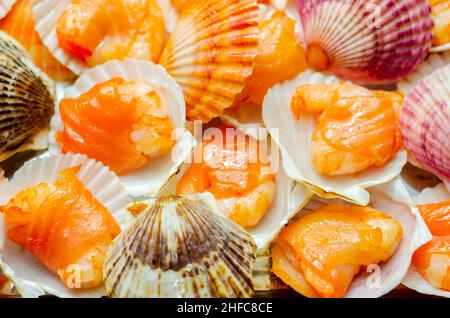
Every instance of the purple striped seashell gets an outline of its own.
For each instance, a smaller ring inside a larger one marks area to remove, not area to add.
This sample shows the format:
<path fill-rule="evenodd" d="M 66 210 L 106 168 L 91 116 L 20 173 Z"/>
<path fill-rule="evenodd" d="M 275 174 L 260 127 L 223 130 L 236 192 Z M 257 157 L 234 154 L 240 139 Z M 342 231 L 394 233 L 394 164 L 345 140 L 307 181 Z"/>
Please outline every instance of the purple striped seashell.
<path fill-rule="evenodd" d="M 349 80 L 362 84 L 380 84 L 396 82 L 413 72 L 426 57 L 432 44 L 432 31 L 433 23 L 430 6 L 427 0 L 297 0 L 297 5 L 302 25 L 302 40 L 308 51 L 308 58 L 312 67 L 319 70 L 327 70 L 344 79 Z"/>
<path fill-rule="evenodd" d="M 405 145 L 416 163 L 425 169 L 433 173 L 444 181 L 450 191 L 450 64 L 437 70 L 429 76 L 423 79 L 414 89 L 409 92 L 401 109 L 400 116 L 400 125 L 402 132 Z"/>

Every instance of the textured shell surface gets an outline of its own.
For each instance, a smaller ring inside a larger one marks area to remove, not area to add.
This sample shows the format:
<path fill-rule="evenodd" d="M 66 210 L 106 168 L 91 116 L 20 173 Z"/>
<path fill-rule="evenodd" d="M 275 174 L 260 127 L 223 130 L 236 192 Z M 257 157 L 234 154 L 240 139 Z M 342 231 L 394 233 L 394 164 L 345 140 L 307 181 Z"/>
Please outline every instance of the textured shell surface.
<path fill-rule="evenodd" d="M 429 76 L 425 78 L 412 90 L 407 95 L 400 113 L 400 125 L 402 132 L 405 145 L 412 156 L 414 163 L 437 175 L 445 182 L 448 188 L 450 188 L 450 79 L 450 63 L 448 65 L 437 70 Z"/>
<path fill-rule="evenodd" d="M 258 28 L 259 9 L 256 0 L 234 0 L 230 1 L 212 0 L 194 1 L 183 10 L 162 54 L 160 62 L 183 89 L 187 106 L 187 115 L 189 120 L 200 120 L 207 122 L 221 114 L 223 110 L 231 106 L 237 94 L 243 90 L 246 78 L 252 74 L 254 60 L 257 54 L 259 33 Z"/>
<path fill-rule="evenodd" d="M 256 257 L 256 246 L 250 235 L 237 225 L 219 215 L 207 201 L 197 196 L 186 197 L 168 196 L 150 202 L 127 231 L 121 234 L 107 253 L 104 269 L 104 279 L 108 295 L 112 297 L 127 298 L 154 298 L 183 297 L 187 298 L 210 297 L 226 298 L 231 297 L 249 297 L 253 296 L 252 270 Z"/>
<path fill-rule="evenodd" d="M 346 1 L 334 0 L 297 0 L 297 4 L 303 29 L 302 40 L 309 49 L 312 45 L 319 48 L 324 52 L 328 59 L 327 69 L 342 78 L 365 84 L 385 83 L 394 82 L 412 73 L 425 58 L 431 46 L 433 24 L 430 5 L 427 0 L 350 0 Z"/>
<path fill-rule="evenodd" d="M 450 52 L 442 52 L 444 53 L 431 54 L 417 69 L 414 73 L 409 76 L 405 78 L 397 84 L 399 90 L 406 94 L 412 90 L 421 80 L 430 75 L 435 71 L 449 64 L 450 64 Z"/>
<path fill-rule="evenodd" d="M 55 103 L 53 82 L 31 62 L 23 49 L 15 40 L 4 33 L 0 31 L 0 80 L 2 84 L 0 88 L 0 162 L 19 152 L 31 149 L 36 150 L 47 148 L 47 134 Z"/>
<path fill-rule="evenodd" d="M 2 0 L 0 3 L 0 19 L 1 19 L 6 16 L 13 6 L 17 0 Z"/>

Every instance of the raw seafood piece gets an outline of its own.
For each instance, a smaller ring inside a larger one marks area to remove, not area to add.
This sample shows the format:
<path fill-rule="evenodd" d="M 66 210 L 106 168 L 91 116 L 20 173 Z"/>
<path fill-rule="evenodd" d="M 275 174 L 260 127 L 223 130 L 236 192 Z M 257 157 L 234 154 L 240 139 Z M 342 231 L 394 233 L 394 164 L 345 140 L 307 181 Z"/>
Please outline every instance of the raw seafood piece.
<path fill-rule="evenodd" d="M 60 46 L 65 50 L 89 66 L 97 65 L 113 59 L 135 58 L 158 62 L 164 44 L 166 35 L 163 14 L 156 0 L 142 0 L 138 1 L 122 0 L 74 0 L 66 9 L 60 17 L 56 26 L 56 33 Z"/>
<path fill-rule="evenodd" d="M 426 278 L 432 285 L 443 290 L 450 291 L 450 200 L 442 202 L 417 206 L 428 227 L 433 235 L 433 240 L 418 249 L 415 253 L 413 259 L 413 264 L 422 276 Z"/>
<path fill-rule="evenodd" d="M 402 227 L 399 222 L 386 214 L 368 207 L 355 207 L 336 204 L 326 206 L 306 215 L 301 217 L 280 233 L 277 246 L 272 253 L 274 260 L 272 271 L 299 292 L 309 297 L 344 297 L 348 288 L 354 277 L 364 267 L 386 261 L 394 254 L 402 238 Z"/>
<path fill-rule="evenodd" d="M 435 50 L 446 50 L 450 49 L 450 0 L 428 0 L 432 8 L 432 12 L 434 24 L 433 32 L 434 36 L 433 41 L 433 45 L 437 48 L 432 48 Z"/>
<path fill-rule="evenodd" d="M 81 153 L 100 161 L 107 165 L 118 174 L 122 175 L 142 167 L 152 158 L 158 157 L 170 151 L 174 144 L 172 137 L 173 126 L 166 109 L 157 93 L 143 81 L 128 82 L 121 78 L 116 78 L 96 85 L 86 93 L 75 99 L 66 99 L 61 102 L 60 107 L 61 117 L 64 124 L 64 131 L 57 133 L 57 139 L 61 146 L 63 152 Z"/>
<path fill-rule="evenodd" d="M 194 157 L 194 161 L 187 170 L 179 182 L 177 188 L 177 194 L 188 194 L 209 192 L 214 195 L 221 210 L 229 218 L 245 228 L 256 226 L 268 210 L 275 196 L 275 176 L 272 170 L 266 153 L 261 149 L 262 145 L 252 138 L 230 128 L 219 130 L 220 133 L 205 137 L 202 147 L 199 147 Z"/>
<path fill-rule="evenodd" d="M 77 177 L 80 167 L 78 166 L 62 171 L 54 184 L 41 183 L 37 186 L 23 190 L 5 205 L 0 207 L 1 211 L 4 215 L 8 238 L 33 254 L 49 269 L 60 277 L 61 281 L 69 288 L 92 288 L 100 285 L 103 281 L 102 269 L 105 253 L 110 243 L 120 232 L 120 228 L 110 213 L 92 194 Z"/>

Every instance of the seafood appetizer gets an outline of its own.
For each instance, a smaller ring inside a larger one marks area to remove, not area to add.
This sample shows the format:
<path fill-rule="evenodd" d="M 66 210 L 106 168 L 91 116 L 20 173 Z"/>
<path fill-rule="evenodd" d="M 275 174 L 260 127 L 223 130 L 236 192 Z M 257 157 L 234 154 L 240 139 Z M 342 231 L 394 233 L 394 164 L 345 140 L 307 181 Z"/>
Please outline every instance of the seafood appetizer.
<path fill-rule="evenodd" d="M 32 0 L 18 0 L 8 15 L 4 19 L 0 20 L 0 30 L 4 31 L 17 40 L 25 49 L 34 63 L 42 70 L 55 80 L 70 80 L 74 78 L 74 74 L 67 69 L 58 61 L 54 57 L 41 41 L 39 35 L 35 29 L 35 24 L 32 12 Z"/>
<path fill-rule="evenodd" d="M 130 178 L 124 183 L 134 196 L 157 192 L 177 169 L 177 159 L 181 164 L 190 153 L 195 143 L 189 132 L 183 131 L 185 126 L 183 97 L 180 88 L 167 74 L 164 69 L 149 62 L 134 60 L 119 61 L 112 61 L 90 70 L 79 78 L 72 88 L 67 91 L 64 99 L 60 102 L 59 111 L 54 121 L 55 142 L 52 146 L 56 152 L 84 154 L 108 166 L 121 177 Z M 176 136 L 178 131 L 182 136 Z"/>
<path fill-rule="evenodd" d="M 256 0 L 236 0 L 230 1 L 212 0 L 190 1 L 185 8 L 181 11 L 179 19 L 163 51 L 160 62 L 183 89 L 187 108 L 187 116 L 189 120 L 199 120 L 206 122 L 221 115 L 224 110 L 232 106 L 237 95 L 244 89 L 247 78 L 252 74 L 255 58 L 258 53 L 259 34 L 258 29 L 258 18 L 259 10 Z"/>
<path fill-rule="evenodd" d="M 223 126 L 219 134 L 215 132 L 208 135 L 206 131 L 202 144 L 198 146 L 193 156 L 193 160 L 183 166 L 179 175 L 172 182 L 174 191 L 178 194 L 184 194 L 209 193 L 213 195 L 221 213 L 247 230 L 253 237 L 259 249 L 266 249 L 276 235 L 298 211 L 302 207 L 308 202 L 312 194 L 308 188 L 300 184 L 296 185 L 294 181 L 287 176 L 283 168 L 278 166 L 280 163 L 276 161 L 279 151 L 275 144 L 270 144 L 268 140 L 258 141 L 233 128 L 227 128 Z"/>
<path fill-rule="evenodd" d="M 284 166 L 289 177 L 312 186 L 317 194 L 327 197 L 339 196 L 350 201 L 366 205 L 369 199 L 365 188 L 386 182 L 398 176 L 406 162 L 406 153 L 402 149 L 401 135 L 398 120 L 398 112 L 404 96 L 398 92 L 374 91 L 352 84 L 338 82 L 336 78 L 324 76 L 318 73 L 304 72 L 295 79 L 272 88 L 266 96 L 263 108 L 264 121 L 270 132 L 283 151 Z"/>
<path fill-rule="evenodd" d="M 102 270 L 106 251 L 125 223 L 126 219 L 124 208 L 129 201 L 124 189 L 118 182 L 117 177 L 103 166 L 83 156 L 66 155 L 57 157 L 48 157 L 31 161 L 18 171 L 11 181 L 2 187 L 0 198 L 0 222 L 3 228 L 0 249 L 2 253 L 0 264 L 12 281 L 19 284 L 21 280 L 33 282 L 44 292 L 49 292 L 56 295 L 71 296 L 81 293 L 86 296 L 101 295 L 104 291 Z"/>
<path fill-rule="evenodd" d="M 108 295 L 112 297 L 132 297 L 147 298 L 151 297 L 220 298 L 249 297 L 253 296 L 252 270 L 256 255 L 256 246 L 249 234 L 236 224 L 224 218 L 217 213 L 200 197 L 166 196 L 153 202 L 136 204 L 141 212 L 134 224 L 117 238 L 107 253 L 104 268 L 105 283 Z"/>
<path fill-rule="evenodd" d="M 450 64 L 437 70 L 429 76 L 425 78 L 412 90 L 407 95 L 400 112 L 400 125 L 403 137 L 404 143 L 412 158 L 413 163 L 431 172 L 443 180 L 446 184 L 448 189 L 450 189 L 450 104 Z"/>
<path fill-rule="evenodd" d="M 161 53 L 165 43 L 166 35 L 164 19 L 161 9 L 158 4 L 157 0 L 132 1 L 128 0 L 67 0 L 61 1 L 55 0 L 53 1 L 35 1 L 34 8 L 37 29 L 44 42 L 57 59 L 73 71 L 78 74 L 85 69 L 115 59 L 134 58 L 158 62 Z"/>
<path fill-rule="evenodd" d="M 373 189 L 371 207 L 352 206 L 321 200 L 314 200 L 299 214 L 298 218 L 281 232 L 272 251 L 272 271 L 282 280 L 302 295 L 309 297 L 379 297 L 397 286 L 406 273 L 406 268 L 410 262 L 412 251 L 418 246 L 413 237 L 422 243 L 428 239 L 426 228 L 421 226 L 420 215 L 414 215 L 410 207 L 410 199 L 400 180 Z"/>
<path fill-rule="evenodd" d="M 0 31 L 0 80 L 2 84 L 0 88 L 0 163 L 17 153 L 32 149 L 37 150 L 46 149 L 48 144 L 47 136 L 51 117 L 54 111 L 54 84 L 48 77 L 33 64 L 19 43 L 4 33 Z"/>
<path fill-rule="evenodd" d="M 206 137 L 202 146 L 194 157 L 195 162 L 191 164 L 177 185 L 177 194 L 190 194 L 208 192 L 212 193 L 227 217 L 245 228 L 256 226 L 268 210 L 275 196 L 275 175 L 271 168 L 270 162 L 266 155 L 267 151 L 261 151 L 259 144 L 250 138 L 232 129 L 233 133 L 223 128 L 223 136 L 214 136 Z"/>
<path fill-rule="evenodd" d="M 412 261 L 412 265 L 408 273 L 403 282 L 407 286 L 422 293 L 436 295 L 446 297 L 450 297 L 450 195 L 446 190 L 444 185 L 441 184 L 436 187 L 425 189 L 419 196 L 415 198 L 415 202 L 418 203 L 417 207 L 425 221 L 433 237 L 431 241 L 420 247 L 415 253 Z"/>
<path fill-rule="evenodd" d="M 432 51 L 441 51 L 450 49 L 450 0 L 428 0 L 432 8 L 432 13 L 434 24 L 433 35 L 434 33 L 433 44 L 435 46 Z"/>
<path fill-rule="evenodd" d="M 430 6 L 427 0 L 402 0 L 392 1 L 372 0 L 368 1 L 356 0 L 345 1 L 335 0 L 296 0 L 302 26 L 302 41 L 306 45 L 308 62 L 316 70 L 330 71 L 343 79 L 365 84 L 384 83 L 393 83 L 412 73 L 426 57 L 431 46 L 433 37 L 432 31 L 433 23 Z"/>

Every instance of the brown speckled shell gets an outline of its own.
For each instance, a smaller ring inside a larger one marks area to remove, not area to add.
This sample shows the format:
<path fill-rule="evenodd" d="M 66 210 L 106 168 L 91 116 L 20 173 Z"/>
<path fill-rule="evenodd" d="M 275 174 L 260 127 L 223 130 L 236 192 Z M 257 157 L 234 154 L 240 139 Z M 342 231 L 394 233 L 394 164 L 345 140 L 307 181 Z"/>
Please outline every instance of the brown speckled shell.
<path fill-rule="evenodd" d="M 0 31 L 0 162 L 4 160 L 18 152 L 24 151 L 30 149 L 40 149 L 47 146 L 36 146 L 34 140 L 36 136 L 46 132 L 49 126 L 54 110 L 55 101 L 54 100 L 53 83 L 47 76 L 32 64 L 24 50 L 15 40 L 4 33 Z"/>
<path fill-rule="evenodd" d="M 117 238 L 107 254 L 104 269 L 104 278 L 108 296 L 124 298 L 175 297 L 191 298 L 206 297 L 249 297 L 253 296 L 252 270 L 256 257 L 256 246 L 250 235 L 237 225 L 214 212 L 204 203 L 179 196 L 168 196 L 158 200 L 141 213 L 134 224 Z"/>

